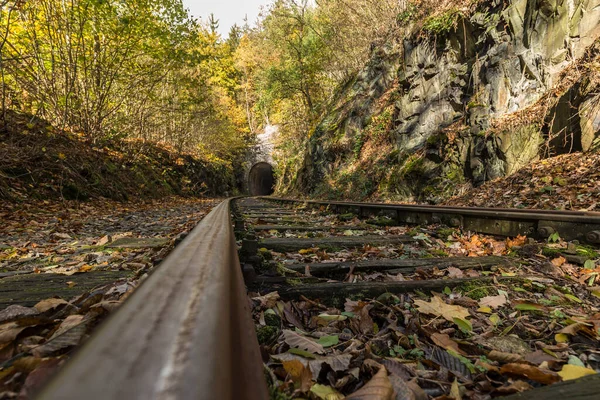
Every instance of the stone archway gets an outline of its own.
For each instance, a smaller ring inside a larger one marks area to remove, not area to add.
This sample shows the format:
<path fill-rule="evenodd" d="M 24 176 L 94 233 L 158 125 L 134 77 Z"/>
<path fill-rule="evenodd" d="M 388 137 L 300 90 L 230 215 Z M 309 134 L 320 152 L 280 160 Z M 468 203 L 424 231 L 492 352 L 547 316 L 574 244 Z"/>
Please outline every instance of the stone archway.
<path fill-rule="evenodd" d="M 271 164 L 264 162 L 255 163 L 250 170 L 248 177 L 248 187 L 251 196 L 262 196 L 271 195 L 274 191 L 275 178 L 274 177 L 273 168 Z"/>

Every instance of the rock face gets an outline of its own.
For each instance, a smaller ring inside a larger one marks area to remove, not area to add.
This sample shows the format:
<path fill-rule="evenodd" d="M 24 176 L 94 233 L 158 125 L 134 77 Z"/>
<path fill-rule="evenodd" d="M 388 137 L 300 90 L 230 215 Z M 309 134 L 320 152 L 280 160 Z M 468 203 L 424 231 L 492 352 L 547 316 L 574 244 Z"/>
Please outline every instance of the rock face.
<path fill-rule="evenodd" d="M 441 201 L 463 185 L 475 185 L 512 173 L 536 159 L 574 151 L 587 151 L 600 147 L 600 98 L 598 94 L 600 69 L 600 0 L 495 0 L 483 3 L 469 16 L 456 15 L 454 28 L 435 34 L 421 30 L 397 37 L 374 51 L 369 63 L 355 78 L 338 89 L 327 114 L 311 135 L 304 162 L 292 189 L 330 197 L 375 197 L 379 195 L 400 200 Z"/>

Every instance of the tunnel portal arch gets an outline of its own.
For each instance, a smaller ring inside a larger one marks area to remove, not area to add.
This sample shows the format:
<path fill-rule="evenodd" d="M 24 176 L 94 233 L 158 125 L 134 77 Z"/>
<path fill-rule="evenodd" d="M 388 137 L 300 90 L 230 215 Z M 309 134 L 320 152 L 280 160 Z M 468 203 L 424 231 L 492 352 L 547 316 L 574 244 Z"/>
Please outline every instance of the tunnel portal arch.
<path fill-rule="evenodd" d="M 250 195 L 255 196 L 264 196 L 273 194 L 275 181 L 272 165 L 266 162 L 259 162 L 254 164 L 250 170 L 248 178 L 248 184 Z"/>

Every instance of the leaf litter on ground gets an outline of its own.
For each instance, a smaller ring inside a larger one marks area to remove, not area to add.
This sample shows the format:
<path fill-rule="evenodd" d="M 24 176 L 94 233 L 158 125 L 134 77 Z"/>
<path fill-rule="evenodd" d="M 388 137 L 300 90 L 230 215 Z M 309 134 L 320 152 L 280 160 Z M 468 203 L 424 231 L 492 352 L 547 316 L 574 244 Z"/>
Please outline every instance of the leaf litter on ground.
<path fill-rule="evenodd" d="M 536 242 L 523 236 L 505 239 L 429 226 L 425 227 L 365 227 L 362 231 L 412 235 L 421 238 L 415 244 L 372 246 L 350 249 L 325 249 L 313 248 L 308 251 L 284 254 L 269 252 L 272 264 L 355 261 L 383 258 L 424 258 L 503 256 L 514 262 L 484 270 L 476 268 L 436 268 L 401 274 L 403 280 L 450 279 L 465 277 L 518 277 L 514 283 L 503 283 L 497 280 L 468 283 L 437 293 L 388 294 L 377 298 L 348 298 L 342 308 L 327 306 L 327 299 L 304 299 L 297 301 L 284 301 L 279 298 L 267 307 L 259 294 L 250 293 L 261 349 L 271 373 L 271 390 L 284 398 L 332 399 L 337 398 L 453 398 L 476 399 L 509 395 L 600 371 L 600 353 L 598 346 L 600 327 L 600 287 L 595 286 L 597 251 L 557 238 L 548 243 Z M 397 280 L 396 276 L 385 273 L 366 273 L 351 269 L 348 275 L 338 280 L 348 282 Z M 300 383 L 287 372 L 282 362 L 296 359 L 312 372 L 310 386 L 305 380 Z M 310 233 L 287 231 L 285 237 L 325 237 L 345 234 L 334 229 Z M 318 348 L 320 338 L 338 337 L 337 343 Z M 278 236 L 282 232 L 259 232 L 259 238 Z M 320 212 L 319 220 L 335 221 L 335 217 Z M 359 218 L 353 218 L 352 225 L 363 224 Z"/>
<path fill-rule="evenodd" d="M 0 311 L 0 399 L 10 398 L 29 399 L 68 360 L 72 352 L 87 339 L 94 329 L 132 293 L 139 283 L 202 218 L 215 204 L 217 200 L 173 198 L 152 201 L 121 203 L 105 200 L 95 200 L 87 203 L 41 201 L 22 204 L 4 202 L 0 206 L 0 213 L 3 223 L 0 227 L 0 268 L 5 271 L 0 276 L 0 283 L 3 278 L 18 275 L 25 278 L 29 274 L 55 274 L 93 276 L 96 271 L 130 270 L 130 277 L 103 284 L 71 298 L 54 298 L 42 299 L 31 307 L 13 304 Z M 120 237 L 137 238 L 165 238 L 164 244 L 147 248 L 108 248 L 109 244 Z M 0 291 L 0 300 L 5 303 L 11 300 L 3 299 Z"/>

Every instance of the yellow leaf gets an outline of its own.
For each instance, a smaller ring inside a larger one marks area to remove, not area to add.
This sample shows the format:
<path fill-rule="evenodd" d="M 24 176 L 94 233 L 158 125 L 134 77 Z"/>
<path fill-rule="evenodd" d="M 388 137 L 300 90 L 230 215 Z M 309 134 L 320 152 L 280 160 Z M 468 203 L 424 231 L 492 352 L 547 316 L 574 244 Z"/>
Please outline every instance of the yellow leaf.
<path fill-rule="evenodd" d="M 482 306 L 484 307 L 480 307 L 477 311 L 483 313 L 490 314 L 492 313 L 492 309 L 491 308 L 487 306 Z"/>
<path fill-rule="evenodd" d="M 576 365 L 566 364 L 558 374 L 565 380 L 571 380 L 580 378 L 589 375 L 597 374 L 594 370 Z"/>
<path fill-rule="evenodd" d="M 453 398 L 455 400 L 461 400 L 462 398 L 462 396 L 460 392 L 460 387 L 456 378 L 455 379 L 451 387 L 449 397 Z"/>
<path fill-rule="evenodd" d="M 451 322 L 454 322 L 454 318 L 458 318 L 464 320 L 470 316 L 468 309 L 458 305 L 449 305 L 441 298 L 437 296 L 433 296 L 430 302 L 426 302 L 422 300 L 415 300 L 414 304 L 418 307 L 418 311 L 425 314 L 429 314 L 442 317 Z"/>
<path fill-rule="evenodd" d="M 302 249 L 297 252 L 301 255 L 305 255 L 309 254 L 314 253 L 314 249 Z"/>
<path fill-rule="evenodd" d="M 492 314 L 489 318 L 491 322 L 495 325 L 499 325 L 501 321 L 500 316 L 499 318 L 498 314 Z"/>
<path fill-rule="evenodd" d="M 558 343 L 568 343 L 569 341 L 569 336 L 566 334 L 563 333 L 559 333 L 555 335 L 555 341 Z"/>
<path fill-rule="evenodd" d="M 65 160 L 67 158 L 65 154 L 64 153 L 60 153 L 59 152 L 58 157 L 61 160 Z"/>

